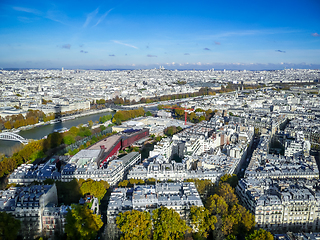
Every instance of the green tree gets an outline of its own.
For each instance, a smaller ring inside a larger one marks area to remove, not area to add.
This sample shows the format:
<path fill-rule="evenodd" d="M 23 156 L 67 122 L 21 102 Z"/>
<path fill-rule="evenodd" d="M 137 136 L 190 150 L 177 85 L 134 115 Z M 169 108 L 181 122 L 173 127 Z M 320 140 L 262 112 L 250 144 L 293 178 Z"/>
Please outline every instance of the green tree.
<path fill-rule="evenodd" d="M 218 221 L 216 217 L 211 215 L 209 210 L 203 207 L 199 207 L 193 206 L 190 208 L 190 212 L 189 216 L 191 225 L 193 227 L 193 231 L 198 233 L 201 237 L 207 237 L 210 230 L 214 230 L 215 228 L 214 224 Z"/>
<path fill-rule="evenodd" d="M 135 184 L 144 184 L 145 183 L 144 180 L 140 179 L 130 179 L 129 181 L 132 186 Z"/>
<path fill-rule="evenodd" d="M 100 201 L 104 196 L 106 192 L 106 188 L 105 188 L 103 183 L 102 182 L 98 182 L 91 179 L 89 179 L 82 183 L 80 190 L 83 195 L 87 194 L 91 194 L 98 198 L 99 200 Z"/>
<path fill-rule="evenodd" d="M 100 117 L 99 120 L 99 122 L 103 123 L 112 119 L 112 114 L 108 114 L 110 115 L 105 115 Z"/>
<path fill-rule="evenodd" d="M 152 116 L 152 114 L 149 110 L 147 113 L 146 111 L 146 116 Z"/>
<path fill-rule="evenodd" d="M 232 205 L 238 203 L 238 201 L 237 197 L 234 192 L 234 189 L 229 185 L 231 184 L 225 183 L 220 183 L 218 188 L 217 190 L 217 194 L 222 197 L 223 197 L 227 204 Z"/>
<path fill-rule="evenodd" d="M 85 137 L 93 135 L 92 134 L 92 132 L 90 131 L 91 130 L 85 127 L 82 128 L 80 128 L 80 130 L 77 135 L 81 137 Z"/>
<path fill-rule="evenodd" d="M 99 127 L 101 131 L 103 131 L 107 128 L 103 125 L 99 125 L 101 126 Z"/>
<path fill-rule="evenodd" d="M 58 197 L 59 204 L 64 204 L 69 205 L 73 203 L 78 203 L 78 202 L 82 195 L 81 194 L 79 183 L 80 182 L 75 179 L 74 179 L 69 182 L 65 182 L 57 181 L 56 182 Z"/>
<path fill-rule="evenodd" d="M 220 182 L 218 183 L 229 183 L 231 187 L 235 188 L 237 186 L 238 182 L 238 178 L 236 174 L 230 175 L 232 174 L 226 174 L 224 175 L 220 178 Z"/>
<path fill-rule="evenodd" d="M 146 211 L 142 212 L 135 210 L 131 210 L 133 211 L 127 211 L 123 213 L 120 213 L 116 219 L 116 222 L 117 226 L 121 232 L 121 236 L 120 238 L 121 240 L 140 239 L 146 239 L 144 240 L 150 239 L 152 225 L 150 213 Z"/>
<path fill-rule="evenodd" d="M 175 114 L 179 116 L 184 116 L 185 112 L 183 109 L 175 109 Z"/>
<path fill-rule="evenodd" d="M 152 216 L 154 228 L 153 235 L 153 239 L 156 240 L 169 239 L 167 240 L 182 239 L 187 230 L 189 230 L 189 229 L 184 220 L 181 219 L 180 216 L 175 210 L 166 208 L 167 207 L 161 207 L 153 211 L 153 216 Z"/>
<path fill-rule="evenodd" d="M 214 215 L 219 215 L 223 217 L 227 215 L 228 213 L 228 205 L 224 199 L 224 198 L 216 194 L 215 194 L 211 196 L 207 199 L 206 206 L 206 208 Z"/>
<path fill-rule="evenodd" d="M 21 222 L 20 221 L 15 219 L 12 215 L 5 212 L 0 212 L 0 239 L 11 240 L 17 239 L 16 238 L 17 236 L 21 226 Z"/>
<path fill-rule="evenodd" d="M 174 135 L 177 131 L 177 128 L 174 126 L 169 126 L 171 127 L 167 127 L 164 131 L 165 135 L 170 136 Z"/>
<path fill-rule="evenodd" d="M 200 116 L 199 121 L 200 122 L 205 120 L 205 116 Z"/>
<path fill-rule="evenodd" d="M 244 239 L 248 240 L 272 240 L 274 239 L 272 234 L 269 232 L 263 229 L 258 229 L 260 230 L 253 230 L 255 231 Z"/>
<path fill-rule="evenodd" d="M 108 182 L 103 180 L 100 180 L 99 183 L 103 185 L 105 189 L 109 189 L 110 186 Z"/>
<path fill-rule="evenodd" d="M 232 234 L 228 235 L 225 239 L 226 240 L 236 240 L 236 236 Z"/>
<path fill-rule="evenodd" d="M 74 142 L 75 144 L 75 138 L 71 135 L 67 135 L 63 137 L 63 140 L 64 144 L 69 145 L 73 144 Z"/>
<path fill-rule="evenodd" d="M 186 182 L 194 182 L 197 189 L 200 195 L 206 198 L 207 194 L 211 191 L 211 189 L 213 186 L 212 182 L 209 180 L 192 179 L 183 180 Z"/>
<path fill-rule="evenodd" d="M 123 181 L 118 183 L 118 187 L 127 187 L 129 182 L 128 180 L 123 180 Z"/>
<path fill-rule="evenodd" d="M 155 178 L 150 178 L 146 180 L 146 183 L 150 185 L 151 185 L 155 184 L 156 180 Z"/>
<path fill-rule="evenodd" d="M 78 135 L 79 131 L 79 128 L 78 128 L 74 126 L 72 126 L 68 132 L 69 133 L 74 136 L 74 137 Z"/>
<path fill-rule="evenodd" d="M 67 213 L 66 217 L 65 232 L 67 236 L 67 239 L 73 240 L 76 239 L 81 240 L 94 239 L 96 236 L 99 230 L 103 225 L 100 215 L 93 214 L 92 210 L 91 210 L 85 205 L 75 205 L 73 204 Z"/>

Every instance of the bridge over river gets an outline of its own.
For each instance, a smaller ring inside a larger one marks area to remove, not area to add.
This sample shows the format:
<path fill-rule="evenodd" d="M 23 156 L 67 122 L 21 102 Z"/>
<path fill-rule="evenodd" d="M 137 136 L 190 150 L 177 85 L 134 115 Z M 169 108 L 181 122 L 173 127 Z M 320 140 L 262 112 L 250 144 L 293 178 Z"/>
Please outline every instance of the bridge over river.
<path fill-rule="evenodd" d="M 15 133 L 9 132 L 3 132 L 1 133 L 0 134 L 0 140 L 13 141 L 17 141 L 23 144 L 27 144 L 29 141 L 30 140 L 26 139 L 19 135 Z"/>

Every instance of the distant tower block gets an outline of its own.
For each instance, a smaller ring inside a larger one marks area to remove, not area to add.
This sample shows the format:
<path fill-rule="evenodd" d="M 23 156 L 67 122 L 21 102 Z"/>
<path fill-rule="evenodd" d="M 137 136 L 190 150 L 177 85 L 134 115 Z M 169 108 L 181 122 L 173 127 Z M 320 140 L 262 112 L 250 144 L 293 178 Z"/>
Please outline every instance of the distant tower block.
<path fill-rule="evenodd" d="M 62 66 L 61 71 L 64 71 L 64 68 Z"/>

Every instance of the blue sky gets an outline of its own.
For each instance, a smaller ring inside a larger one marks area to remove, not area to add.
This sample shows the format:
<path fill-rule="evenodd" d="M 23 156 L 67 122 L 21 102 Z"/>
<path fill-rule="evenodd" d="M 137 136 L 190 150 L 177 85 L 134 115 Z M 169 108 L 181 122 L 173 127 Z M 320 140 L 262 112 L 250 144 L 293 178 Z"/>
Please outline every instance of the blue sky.
<path fill-rule="evenodd" d="M 320 0 L 288 1 L 274 0 L 264 1 L 218 1 L 214 0 L 208 1 L 149 1 L 72 1 L 29 1 L 0 0 L 0 67 L 5 68 L 106 68 L 149 68 L 162 66 L 174 69 L 207 69 L 211 68 L 244 69 L 281 69 L 285 67 L 302 68 L 320 68 Z"/>

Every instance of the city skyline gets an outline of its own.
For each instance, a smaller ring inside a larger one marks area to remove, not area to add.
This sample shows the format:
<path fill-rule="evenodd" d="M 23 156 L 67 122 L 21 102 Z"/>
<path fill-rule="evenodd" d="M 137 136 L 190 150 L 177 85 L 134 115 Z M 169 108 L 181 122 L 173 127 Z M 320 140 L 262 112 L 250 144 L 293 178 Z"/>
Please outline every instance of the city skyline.
<path fill-rule="evenodd" d="M 131 2 L 127 1 L 113 2 L 58 1 L 52 2 L 28 1 L 1 1 L 0 6 L 1 11 L 0 36 L 0 68 L 81 68 L 92 69 L 129 68 L 152 68 L 162 66 L 169 69 L 205 69 L 216 68 L 257 70 L 262 69 L 305 68 L 320 68 L 320 20 L 318 13 L 320 2 L 310 1 L 288 1 L 261 3 L 250 1 L 243 2 L 231 1 L 232 2 L 203 1 L 196 4 L 190 1 L 163 2 L 156 4 L 147 1 Z"/>

